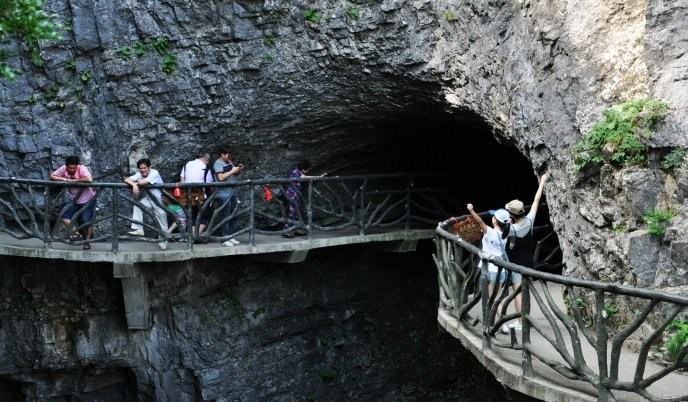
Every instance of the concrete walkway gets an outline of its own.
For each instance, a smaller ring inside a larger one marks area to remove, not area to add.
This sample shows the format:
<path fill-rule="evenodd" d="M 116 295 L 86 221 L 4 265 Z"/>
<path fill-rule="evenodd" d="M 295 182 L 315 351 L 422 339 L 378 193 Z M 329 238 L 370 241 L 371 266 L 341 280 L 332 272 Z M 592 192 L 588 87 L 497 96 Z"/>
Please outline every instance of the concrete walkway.
<path fill-rule="evenodd" d="M 481 363 L 493 373 L 498 380 L 508 387 L 536 398 L 547 401 L 576 402 L 593 402 L 598 400 L 596 389 L 587 382 L 568 379 L 541 362 L 533 355 L 533 376 L 525 379 L 522 374 L 522 352 L 518 350 L 499 348 L 493 345 L 491 350 L 482 350 L 481 323 L 473 327 L 464 322 L 459 322 L 448 309 L 439 308 L 438 313 L 438 321 L 450 334 L 459 339 L 464 346 L 472 352 Z M 676 371 L 649 387 L 648 391 L 656 397 L 658 402 L 678 402 L 680 396 L 688 395 L 688 374 Z M 632 381 L 638 355 L 625 347 L 620 358 L 619 377 L 620 381 Z M 550 359 L 564 363 L 563 359 L 549 342 L 535 330 L 531 329 L 531 341 L 538 351 Z M 597 372 L 597 358 L 595 350 L 581 334 L 581 344 L 586 363 L 593 371 Z M 531 314 L 540 326 L 549 329 L 549 335 L 554 334 L 534 300 L 531 304 Z M 635 393 L 615 391 L 613 393 L 617 401 L 648 401 Z M 558 284 L 549 284 L 549 288 L 558 305 L 565 309 L 562 294 L 563 287 Z M 645 372 L 645 378 L 665 367 L 648 360 Z M 469 312 L 474 317 L 481 317 L 481 309 L 479 305 Z M 497 334 L 498 339 L 503 342 L 508 342 L 511 335 Z M 564 338 L 568 340 L 568 334 L 560 324 Z M 519 343 L 521 331 L 516 331 Z"/>
<path fill-rule="evenodd" d="M 216 242 L 205 244 L 194 244 L 192 250 L 188 250 L 188 244 L 180 242 L 168 242 L 168 250 L 160 250 L 154 241 L 138 241 L 134 239 L 120 239 L 117 253 L 111 251 L 111 242 L 93 242 L 91 250 L 82 250 L 82 246 L 60 243 L 52 243 L 50 248 L 44 248 L 43 242 L 37 239 L 19 240 L 5 233 L 0 233 L 0 255 L 93 262 L 110 262 L 124 264 L 151 262 L 178 261 L 236 255 L 266 255 L 282 262 L 295 262 L 303 259 L 309 250 L 320 248 L 353 244 L 376 243 L 370 246 L 389 251 L 407 251 L 414 250 L 418 239 L 431 239 L 434 234 L 434 229 L 414 229 L 407 231 L 397 228 L 391 228 L 385 231 L 377 230 L 361 236 L 356 228 L 326 232 L 315 232 L 311 240 L 307 237 L 284 238 L 278 235 L 256 235 L 254 247 L 249 244 L 248 233 L 236 237 L 242 244 L 228 248 Z"/>

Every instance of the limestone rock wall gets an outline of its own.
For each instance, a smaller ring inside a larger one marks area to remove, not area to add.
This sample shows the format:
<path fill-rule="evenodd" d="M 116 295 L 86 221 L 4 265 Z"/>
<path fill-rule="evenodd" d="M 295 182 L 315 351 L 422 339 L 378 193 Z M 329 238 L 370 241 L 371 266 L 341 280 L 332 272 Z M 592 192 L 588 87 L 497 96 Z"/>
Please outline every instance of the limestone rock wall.
<path fill-rule="evenodd" d="M 127 330 L 118 279 L 112 278 L 112 267 L 105 264 L 80 264 L 39 261 L 30 266 L 25 259 L 9 258 L 2 264 L 0 280 L 0 399 L 4 401 L 55 402 L 67 400 L 127 402 L 238 401 L 420 401 L 444 399 L 475 402 L 475 395 L 484 395 L 487 401 L 507 398 L 492 376 L 436 324 L 437 289 L 435 268 L 426 251 L 418 254 L 371 253 L 358 247 L 343 247 L 314 253 L 305 263 L 286 265 L 253 262 L 241 256 L 143 267 L 150 292 L 153 324 L 149 330 Z"/>

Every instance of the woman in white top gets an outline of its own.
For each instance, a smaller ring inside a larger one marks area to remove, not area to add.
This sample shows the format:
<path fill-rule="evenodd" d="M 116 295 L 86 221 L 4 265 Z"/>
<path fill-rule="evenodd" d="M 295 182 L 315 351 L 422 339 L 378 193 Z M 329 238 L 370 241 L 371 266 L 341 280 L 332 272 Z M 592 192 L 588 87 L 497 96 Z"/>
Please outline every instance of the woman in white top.
<path fill-rule="evenodd" d="M 484 235 L 482 239 L 482 250 L 489 255 L 503 258 L 505 241 L 510 229 L 510 215 L 505 209 L 501 209 L 494 211 L 489 211 L 492 215 L 492 227 L 487 225 L 474 210 L 473 205 L 469 203 L 467 208 L 473 218 L 479 225 Z M 498 267 L 490 262 L 487 262 L 490 278 L 490 282 L 488 286 L 489 296 L 491 296 L 498 278 L 500 285 L 504 283 L 506 276 L 506 270 L 502 269 L 501 273 L 497 279 Z"/>

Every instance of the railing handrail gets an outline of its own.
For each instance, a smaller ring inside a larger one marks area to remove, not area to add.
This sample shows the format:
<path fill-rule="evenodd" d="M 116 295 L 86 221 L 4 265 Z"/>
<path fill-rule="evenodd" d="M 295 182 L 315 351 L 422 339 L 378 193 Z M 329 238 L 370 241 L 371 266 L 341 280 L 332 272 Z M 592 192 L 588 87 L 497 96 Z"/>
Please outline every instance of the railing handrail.
<path fill-rule="evenodd" d="M 64 242 L 68 240 L 70 244 L 82 244 L 65 238 L 63 226 L 52 223 L 54 213 L 67 203 L 76 204 L 75 198 L 64 195 L 68 188 L 94 188 L 99 195 L 95 202 L 99 217 L 91 221 L 100 227 L 98 241 L 112 237 L 112 252 L 118 252 L 117 236 L 136 241 L 155 242 L 158 238 L 161 248 L 166 240 L 186 239 L 190 250 L 194 241 L 226 241 L 247 232 L 250 244 L 255 245 L 255 235 L 280 235 L 304 231 L 310 240 L 314 231 L 327 232 L 359 226 L 361 235 L 377 230 L 403 226 L 405 231 L 411 230 L 410 222 L 431 230 L 437 219 L 449 215 L 444 208 L 451 203 L 454 210 L 456 188 L 429 188 L 434 183 L 445 183 L 446 175 L 399 173 L 361 175 L 296 178 L 276 178 L 244 179 L 235 181 L 149 184 L 139 187 L 141 194 L 134 196 L 129 185 L 123 181 L 111 182 L 70 182 L 0 176 L 0 208 L 4 207 L 3 217 L 10 218 L 1 221 L 0 230 L 20 239 L 37 238 L 44 242 L 44 248 L 49 248 L 52 242 Z M 163 208 L 167 218 L 194 217 L 192 225 L 176 236 L 169 233 L 162 220 L 155 224 L 155 208 Z M 242 200 L 235 206 L 227 207 L 233 198 L 223 196 L 211 189 L 233 188 Z M 144 238 L 127 236 L 124 226 L 140 224 L 148 236 Z M 181 197 L 174 197 L 172 189 L 206 188 L 206 200 L 186 190 Z M 242 222 L 241 228 L 228 235 L 226 228 L 229 222 Z M 144 212 L 144 218 L 134 221 L 131 212 L 133 206 Z M 143 196 L 160 189 L 166 198 Z M 428 195 L 441 192 L 447 193 L 439 202 Z M 90 226 L 84 222 L 77 227 L 68 228 L 74 232 Z M 290 188 L 298 194 L 298 200 L 289 199 Z M 304 183 L 303 189 L 294 189 L 291 185 L 298 182 Z M 268 188 L 276 200 L 268 204 Z M 182 209 L 179 213 L 169 211 L 169 206 Z M 230 215 L 223 211 L 226 207 L 234 210 Z M 415 182 L 420 182 L 423 187 L 414 187 Z M 206 221 L 207 231 L 201 230 Z M 144 205 L 143 201 L 154 204 L 150 206 Z M 417 178 L 431 178 L 427 182 Z M 266 188 L 264 195 L 261 186 Z"/>
<path fill-rule="evenodd" d="M 596 389 L 598 402 L 616 400 L 611 391 L 632 392 L 650 401 L 663 400 L 650 392 L 647 388 L 662 381 L 663 392 L 674 390 L 672 379 L 666 378 L 678 370 L 688 368 L 688 346 L 684 343 L 671 351 L 673 363 L 666 365 L 656 365 L 646 374 L 651 348 L 664 338 L 665 342 L 671 335 L 667 332 L 688 306 L 688 297 L 678 294 L 631 287 L 619 284 L 575 278 L 536 270 L 506 261 L 500 257 L 488 253 L 448 231 L 449 224 L 468 219 L 468 214 L 439 222 L 435 230 L 437 251 L 435 261 L 438 271 L 440 302 L 438 319 L 445 327 L 457 325 L 443 317 L 452 316 L 463 325 L 450 330 L 474 332 L 471 328 L 479 323 L 481 350 L 511 349 L 522 350 L 522 378 L 546 376 L 542 370 L 534 371 L 533 358 L 568 379 L 575 379 L 589 383 Z M 620 371 L 622 351 L 628 339 L 639 335 L 640 339 L 633 339 L 635 354 L 624 354 L 624 365 L 632 364 L 631 373 Z M 508 322 L 517 318 L 522 322 L 520 343 L 514 329 L 504 329 Z M 627 299 L 626 304 L 634 310 L 622 313 L 616 304 L 617 298 Z M 486 261 L 497 266 L 497 277 L 505 273 L 498 285 Z M 522 310 L 508 313 L 507 307 L 514 301 L 517 306 L 520 299 Z M 688 387 L 678 387 L 684 395 L 671 400 L 688 400 Z M 583 344 L 592 347 L 595 357 L 585 357 Z M 551 233 L 537 241 L 536 250 L 552 238 Z M 500 332 L 511 332 L 510 341 L 506 342 L 496 336 Z M 547 265 L 556 251 L 561 251 L 557 244 L 544 260 Z M 537 250 L 534 258 L 534 267 L 542 266 Z M 517 390 L 526 391 L 530 389 L 526 383 L 519 383 Z M 513 282 L 515 272 L 521 274 L 521 280 Z M 616 313 L 621 313 L 618 321 L 612 321 Z M 534 334 L 538 337 L 538 344 L 533 344 Z M 563 289 L 558 286 L 550 288 L 549 283 L 561 285 Z M 560 263 L 548 267 L 562 267 Z M 563 290 L 559 297 L 554 295 Z"/>
<path fill-rule="evenodd" d="M 569 277 L 540 271 L 506 261 L 498 257 L 487 255 L 478 247 L 463 240 L 460 236 L 449 233 L 445 228 L 453 221 L 465 219 L 469 215 L 465 215 L 449 219 L 439 223 L 436 229 L 436 233 L 446 238 L 453 240 L 469 251 L 486 259 L 496 265 L 515 272 L 535 278 L 564 285 L 568 285 L 582 287 L 594 290 L 608 291 L 612 293 L 649 299 L 655 299 L 665 302 L 670 302 L 682 305 L 688 306 L 688 296 L 668 293 L 648 289 L 636 288 L 619 284 Z"/>

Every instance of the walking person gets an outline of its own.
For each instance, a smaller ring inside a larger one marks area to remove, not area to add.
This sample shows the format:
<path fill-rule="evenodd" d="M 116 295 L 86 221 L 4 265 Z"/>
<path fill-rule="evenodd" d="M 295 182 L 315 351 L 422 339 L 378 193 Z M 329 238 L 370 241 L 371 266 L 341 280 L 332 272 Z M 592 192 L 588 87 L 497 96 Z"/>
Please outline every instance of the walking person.
<path fill-rule="evenodd" d="M 539 187 L 536 192 L 529 212 L 526 214 L 523 202 L 517 199 L 515 199 L 506 204 L 505 208 L 509 213 L 512 220 L 512 224 L 507 238 L 506 247 L 506 253 L 510 262 L 530 268 L 534 266 L 534 254 L 537 243 L 533 237 L 533 225 L 538 209 L 543 192 L 545 184 L 550 174 L 546 173 L 540 179 Z M 522 319 L 520 316 L 517 321 L 511 323 L 506 326 L 502 326 L 501 331 L 505 333 L 509 333 L 509 329 L 522 330 Z M 518 293 L 514 300 L 516 313 L 521 311 L 522 294 Z M 519 274 L 518 278 L 513 278 L 512 283 L 512 288 L 515 292 L 521 284 L 521 278 Z"/>
<path fill-rule="evenodd" d="M 308 176 L 307 174 L 311 171 L 312 167 L 311 161 L 303 160 L 290 172 L 289 177 L 293 181 L 288 184 L 286 192 L 286 197 L 288 201 L 288 216 L 289 222 L 285 223 L 284 230 L 291 230 L 294 226 L 293 221 L 302 221 L 305 214 L 304 209 L 303 194 L 303 184 L 299 179 L 304 179 L 325 176 L 327 173 L 317 176 Z M 299 229 L 295 231 L 288 231 L 281 236 L 292 239 L 295 235 L 300 236 L 306 235 L 305 231 Z"/>
<path fill-rule="evenodd" d="M 70 236 L 70 240 L 75 241 L 84 240 L 83 249 L 87 251 L 91 249 L 90 241 L 93 237 L 93 229 L 92 222 L 95 211 L 96 191 L 91 187 L 68 187 L 67 192 L 71 202 L 66 203 L 62 211 L 62 223 L 71 231 L 70 225 L 73 218 L 78 212 L 78 226 L 87 225 L 79 230 L 75 230 Z M 87 167 L 80 164 L 78 156 L 67 156 L 65 159 L 65 164 L 50 174 L 49 179 L 55 181 L 87 183 L 92 183 L 93 179 L 91 173 Z"/>
<path fill-rule="evenodd" d="M 137 161 L 138 172 L 124 180 L 128 185 L 132 187 L 132 194 L 136 198 L 146 207 L 153 210 L 161 231 L 167 231 L 168 226 L 167 213 L 163 207 L 159 206 L 162 202 L 162 193 L 160 189 L 152 189 L 148 192 L 141 191 L 140 186 L 152 184 L 163 184 L 163 180 L 157 170 L 150 168 L 151 163 L 149 159 L 145 158 Z M 138 205 L 134 205 L 133 209 L 130 235 L 137 236 L 144 236 L 143 213 Z M 157 244 L 161 250 L 167 250 L 167 241 L 164 240 Z"/>
<path fill-rule="evenodd" d="M 238 206 L 239 202 L 237 190 L 234 186 L 229 186 L 225 187 L 218 187 L 215 196 L 216 209 L 220 211 L 219 215 L 221 220 L 228 218 L 230 219 L 220 226 L 220 233 L 223 237 L 233 235 L 236 231 L 236 218 L 232 216 Z M 244 169 L 244 164 L 235 165 L 232 161 L 232 157 L 227 148 L 220 148 L 220 156 L 214 163 L 215 178 L 216 182 L 222 182 L 231 183 L 237 181 L 237 175 L 241 173 Z M 228 247 L 241 244 L 236 238 L 230 238 L 221 244 Z"/>

